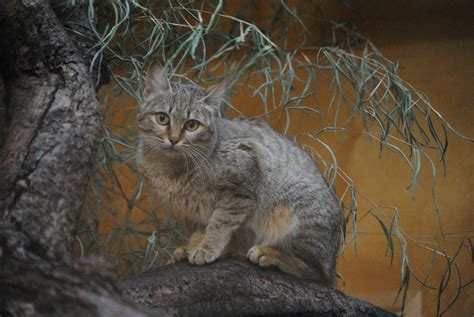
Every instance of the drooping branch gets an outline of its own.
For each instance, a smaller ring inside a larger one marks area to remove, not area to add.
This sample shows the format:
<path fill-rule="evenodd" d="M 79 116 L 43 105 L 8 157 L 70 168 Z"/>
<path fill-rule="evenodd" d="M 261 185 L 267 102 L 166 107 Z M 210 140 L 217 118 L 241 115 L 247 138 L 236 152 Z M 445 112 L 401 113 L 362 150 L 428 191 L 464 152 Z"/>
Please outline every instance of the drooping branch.
<path fill-rule="evenodd" d="M 184 263 L 180 263 L 158 268 L 121 282 L 120 285 L 126 296 L 136 303 L 145 307 L 156 315 L 200 316 L 257 315 L 288 315 L 305 314 L 313 316 L 395 316 L 395 315 L 369 303 L 350 297 L 335 289 L 323 287 L 314 282 L 294 277 L 272 270 L 259 268 L 245 261 L 237 260 L 226 260 L 199 267 Z"/>

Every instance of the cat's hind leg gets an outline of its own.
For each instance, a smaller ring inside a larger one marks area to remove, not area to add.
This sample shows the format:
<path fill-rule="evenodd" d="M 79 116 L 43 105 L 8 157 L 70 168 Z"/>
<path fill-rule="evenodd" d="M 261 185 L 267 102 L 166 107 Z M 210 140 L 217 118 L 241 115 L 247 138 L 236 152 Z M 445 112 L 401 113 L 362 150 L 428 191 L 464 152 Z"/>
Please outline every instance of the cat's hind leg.
<path fill-rule="evenodd" d="M 317 281 L 320 277 L 319 274 L 307 266 L 307 264 L 302 260 L 296 257 L 288 255 L 270 246 L 262 245 L 256 245 L 248 250 L 247 256 L 250 261 L 251 262 L 261 267 L 275 267 L 286 273 L 303 278 L 309 278 Z"/>

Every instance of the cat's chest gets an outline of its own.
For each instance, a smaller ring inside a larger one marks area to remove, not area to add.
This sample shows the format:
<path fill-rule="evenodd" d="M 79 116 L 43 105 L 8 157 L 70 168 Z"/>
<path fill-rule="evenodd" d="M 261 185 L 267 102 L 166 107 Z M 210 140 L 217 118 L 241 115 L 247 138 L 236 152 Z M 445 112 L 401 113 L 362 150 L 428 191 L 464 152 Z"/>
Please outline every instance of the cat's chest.
<path fill-rule="evenodd" d="M 215 196 L 211 190 L 203 183 L 182 179 L 173 179 L 166 177 L 158 177 L 154 182 L 154 186 L 157 192 L 160 204 L 164 207 L 165 211 L 172 214 L 173 217 L 204 226 L 207 225 L 214 209 Z"/>

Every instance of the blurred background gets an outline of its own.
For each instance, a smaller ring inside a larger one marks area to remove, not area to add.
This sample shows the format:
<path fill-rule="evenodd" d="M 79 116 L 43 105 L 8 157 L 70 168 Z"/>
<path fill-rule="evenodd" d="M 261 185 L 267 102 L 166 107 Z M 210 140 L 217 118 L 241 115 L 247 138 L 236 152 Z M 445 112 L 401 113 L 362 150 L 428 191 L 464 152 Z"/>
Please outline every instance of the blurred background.
<path fill-rule="evenodd" d="M 209 88 L 230 76 L 234 85 L 228 100 L 227 114 L 230 118 L 241 115 L 266 119 L 274 128 L 303 145 L 311 154 L 340 198 L 345 218 L 344 237 L 337 269 L 340 276 L 338 289 L 397 313 L 404 311 L 407 316 L 470 316 L 474 313 L 473 268 L 474 176 L 474 149 L 471 138 L 474 134 L 473 80 L 474 76 L 474 25 L 472 21 L 473 2 L 460 0 L 392 1 L 236 1 L 170 1 L 166 3 L 126 1 L 100 7 L 96 14 L 101 17 L 96 33 L 102 44 L 101 53 L 95 60 L 111 68 L 111 82 L 100 89 L 99 96 L 104 112 L 104 128 L 101 149 L 83 210 L 82 228 L 77 234 L 77 256 L 98 252 L 110 259 L 119 277 L 129 276 L 166 263 L 175 246 L 186 237 L 183 228 L 160 209 L 152 191 L 136 171 L 134 153 L 136 138 L 136 114 L 145 72 L 151 61 L 157 60 L 168 67 L 171 79 L 196 82 Z"/>

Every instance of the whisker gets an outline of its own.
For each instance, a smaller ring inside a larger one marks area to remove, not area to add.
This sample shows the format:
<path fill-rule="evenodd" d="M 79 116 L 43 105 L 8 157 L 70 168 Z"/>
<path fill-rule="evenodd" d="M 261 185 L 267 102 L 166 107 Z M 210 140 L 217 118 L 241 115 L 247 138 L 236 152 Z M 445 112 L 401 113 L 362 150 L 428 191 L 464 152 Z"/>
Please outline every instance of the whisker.
<path fill-rule="evenodd" d="M 202 158 L 212 171 L 213 171 L 213 167 L 210 163 L 209 161 L 209 157 L 202 151 L 196 148 L 192 147 L 189 148 Z"/>
<path fill-rule="evenodd" d="M 200 176 L 203 177 L 203 174 L 201 169 L 201 165 L 197 159 L 193 154 L 193 153 L 188 150 L 190 149 L 186 149 L 184 148 L 182 149 L 188 153 L 190 158 L 197 169 L 198 169 L 199 173 Z"/>
<path fill-rule="evenodd" d="M 206 168 L 211 172 L 214 172 L 213 167 L 210 163 L 207 158 L 198 152 L 197 153 L 194 149 L 195 152 L 194 153 L 196 157 L 200 158 L 200 160 L 204 163 L 205 163 Z"/>
<path fill-rule="evenodd" d="M 207 158 L 200 153 L 195 150 L 197 149 L 189 148 L 188 149 L 189 153 L 197 160 L 200 165 L 199 167 L 202 167 L 206 173 L 209 178 L 210 176 L 213 171 L 213 169 Z"/>

